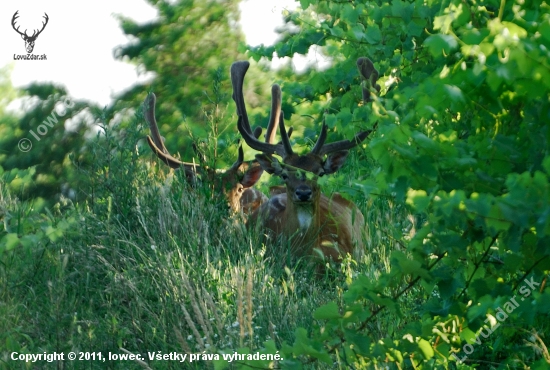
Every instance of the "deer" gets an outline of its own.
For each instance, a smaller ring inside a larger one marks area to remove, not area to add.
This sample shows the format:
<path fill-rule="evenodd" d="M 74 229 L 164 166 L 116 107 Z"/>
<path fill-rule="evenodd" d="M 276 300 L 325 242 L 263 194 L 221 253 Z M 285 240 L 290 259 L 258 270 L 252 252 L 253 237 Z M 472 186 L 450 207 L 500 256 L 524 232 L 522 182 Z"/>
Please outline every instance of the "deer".
<path fill-rule="evenodd" d="M 45 28 L 48 22 L 49 18 L 47 14 L 48 13 L 44 13 L 45 22 L 42 22 L 42 28 L 39 30 L 34 30 L 31 36 L 27 35 L 27 30 L 23 33 L 19 31 L 19 27 L 16 28 L 16 20 L 19 16 L 17 10 L 13 15 L 11 23 L 14 30 L 21 35 L 21 37 L 25 42 L 25 47 L 28 54 L 32 53 L 37 38 L 42 32 Z"/>
<path fill-rule="evenodd" d="M 238 158 L 229 169 L 222 171 L 215 170 L 205 165 L 206 159 L 200 155 L 202 164 L 181 161 L 170 154 L 165 145 L 159 130 L 155 116 L 156 97 L 153 92 L 144 100 L 144 117 L 150 128 L 151 135 L 147 137 L 147 141 L 154 154 L 163 162 L 173 169 L 183 171 L 186 179 L 191 184 L 196 184 L 200 175 L 205 182 L 212 185 L 214 192 L 225 196 L 229 207 L 233 213 L 250 214 L 268 199 L 261 191 L 253 188 L 264 171 L 257 161 L 248 162 L 244 161 L 244 151 L 240 144 L 238 151 Z M 266 141 L 274 140 L 275 129 L 275 123 L 280 114 L 281 104 L 281 96 L 272 96 L 272 102 L 273 107 L 266 135 Z M 258 126 L 253 134 L 257 138 L 261 135 L 262 129 Z"/>
<path fill-rule="evenodd" d="M 256 154 L 256 159 L 265 171 L 282 179 L 286 188 L 286 192 L 273 196 L 250 215 L 247 222 L 248 227 L 262 230 L 272 237 L 282 237 L 290 242 L 290 253 L 298 257 L 320 257 L 321 261 L 330 260 L 338 263 L 348 254 L 359 259 L 364 250 L 363 240 L 364 216 L 355 204 L 336 193 L 329 197 L 323 194 L 318 183 L 318 177 L 334 173 L 342 167 L 350 150 L 364 141 L 375 128 L 357 133 L 352 140 L 344 140 L 326 144 L 328 127 L 323 119 L 320 135 L 309 153 L 301 155 L 293 151 L 285 126 L 283 115 L 279 115 L 279 128 L 281 140 L 278 144 L 260 141 L 253 135 L 246 112 L 243 91 L 244 78 L 249 65 L 247 60 L 233 63 L 231 70 L 231 75 L 237 111 L 241 113 L 238 119 L 238 129 L 247 145 L 262 153 Z M 376 83 L 378 73 L 369 58 L 359 58 L 357 63 L 361 76 L 368 83 L 362 86 L 364 99 L 368 101 L 370 97 L 369 87 L 380 90 Z M 280 90 L 279 85 L 274 85 L 273 89 Z M 282 161 L 277 160 L 273 155 L 281 157 Z"/>

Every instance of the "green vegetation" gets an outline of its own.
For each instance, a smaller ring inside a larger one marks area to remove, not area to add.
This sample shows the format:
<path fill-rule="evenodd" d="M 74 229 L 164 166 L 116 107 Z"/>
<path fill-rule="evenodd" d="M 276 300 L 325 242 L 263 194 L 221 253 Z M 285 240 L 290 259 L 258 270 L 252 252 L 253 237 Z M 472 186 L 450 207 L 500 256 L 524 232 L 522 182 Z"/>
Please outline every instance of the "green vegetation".
<path fill-rule="evenodd" d="M 334 271 L 328 278 L 318 279 L 300 264 L 286 267 L 280 259 L 260 244 L 257 236 L 249 236 L 240 224 L 228 218 L 225 208 L 211 202 L 201 189 L 192 192 L 178 173 L 168 175 L 143 160 L 136 161 L 134 142 L 144 135 L 136 129 L 122 140 L 106 129 L 106 138 L 90 143 L 94 157 L 94 198 L 87 203 L 75 204 L 66 199 L 46 214 L 35 212 L 32 204 L 18 201 L 3 187 L 1 210 L 4 223 L 2 243 L 2 269 L 1 282 L 3 299 L 0 343 L 6 343 L 1 364 L 6 368 L 16 365 L 7 356 L 13 351 L 24 353 L 78 351 L 124 353 L 121 349 L 146 355 L 146 351 L 197 353 L 204 351 L 233 353 L 237 349 L 247 347 L 253 352 L 261 350 L 268 339 L 279 345 L 293 341 L 296 327 L 311 327 L 311 314 L 316 308 L 333 300 L 341 301 L 344 287 L 358 268 L 353 263 L 343 263 L 342 272 Z M 383 243 L 375 225 L 395 221 L 381 217 L 389 217 L 397 211 L 383 210 L 376 206 L 368 213 L 365 203 L 361 208 L 374 221 L 369 232 L 379 256 L 389 256 L 392 243 Z M 371 257 L 359 269 L 374 279 L 384 269 L 383 262 Z M 142 368 L 138 363 L 106 362 L 111 368 Z M 178 368 L 176 362 L 152 362 L 150 368 Z M 104 368 L 106 364 L 88 363 L 91 368 Z M 136 127 L 144 120 L 140 116 L 134 123 Z M 199 362 L 195 368 L 204 368 L 205 362 Z"/>
<path fill-rule="evenodd" d="M 378 124 L 376 131 L 364 146 L 355 149 L 342 170 L 321 182 L 327 195 L 337 190 L 356 202 L 365 216 L 366 255 L 362 261 L 347 260 L 328 270 L 325 276 L 314 276 L 307 261 L 292 261 L 251 234 L 219 204 L 213 204 L 207 186 L 191 190 L 179 173 L 171 173 L 153 160 L 148 147 L 138 143 L 147 131 L 139 105 L 148 91 L 136 92 L 127 103 L 137 114 L 112 124 L 116 105 L 104 111 L 90 110 L 101 124 L 100 134 L 63 154 L 83 153 L 85 160 L 64 162 L 73 177 L 67 178 L 83 197 L 77 200 L 61 196 L 56 198 L 21 197 L 20 189 L 36 185 L 36 167 L 23 166 L 24 152 L 2 151 L 0 193 L 0 368 L 51 368 L 45 361 L 26 364 L 10 360 L 10 353 L 94 352 L 143 355 L 143 361 L 64 361 L 62 368 L 147 368 L 438 369 L 547 369 L 550 363 L 548 347 L 550 300 L 547 279 L 550 268 L 550 160 L 549 156 L 550 80 L 550 13 L 547 3 L 524 1 L 391 1 L 301 1 L 301 8 L 285 17 L 288 24 L 282 40 L 272 47 L 240 48 L 254 59 L 303 54 L 314 47 L 333 63 L 326 71 L 309 70 L 297 75 L 285 69 L 272 79 L 282 84 L 285 115 L 298 130 L 291 139 L 303 147 L 313 143 L 325 109 L 330 142 Z M 233 110 L 225 69 L 211 75 L 214 83 L 203 89 L 203 117 L 189 114 L 190 131 L 206 130 L 205 149 L 215 163 L 230 163 L 237 138 Z M 148 360 L 151 353 L 278 354 L 283 361 L 225 360 L 185 362 Z M 381 90 L 372 104 L 363 105 L 355 60 L 368 55 L 380 73 Z M 251 115 L 252 124 L 266 125 L 268 88 L 250 106 L 263 114 Z M 26 121 L 8 115 L 1 100 L 0 128 L 16 146 L 18 134 L 5 127 L 10 123 Z M 54 86 L 42 96 L 44 115 L 64 92 Z M 174 23 L 169 9 L 187 9 L 165 5 L 163 22 Z M 153 49 L 135 54 L 154 63 Z M 4 166 L 15 155 L 20 157 L 15 168 Z M 163 36 L 162 27 L 154 28 L 150 35 Z M 0 88 L 16 95 L 3 80 Z"/>

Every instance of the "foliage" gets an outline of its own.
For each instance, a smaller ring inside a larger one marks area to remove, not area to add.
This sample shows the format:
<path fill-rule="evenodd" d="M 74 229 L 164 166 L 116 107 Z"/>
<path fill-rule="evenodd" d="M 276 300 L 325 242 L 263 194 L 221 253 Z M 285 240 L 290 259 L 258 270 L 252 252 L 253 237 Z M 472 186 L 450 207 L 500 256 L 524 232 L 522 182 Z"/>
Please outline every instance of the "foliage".
<path fill-rule="evenodd" d="M 281 42 L 272 47 L 250 48 L 249 55 L 256 59 L 305 53 L 314 45 L 334 63 L 327 69 L 290 77 L 288 69 L 278 74 L 285 93 L 285 116 L 300 129 L 308 114 L 319 122 L 324 110 L 332 141 L 378 125 L 375 134 L 363 149 L 354 150 L 341 172 L 321 184 L 327 193 L 336 187 L 356 202 L 366 217 L 365 242 L 369 249 L 363 261 L 344 260 L 338 272 L 330 268 L 324 277 L 313 277 L 303 262 L 289 266 L 259 243 L 258 235 L 248 235 L 202 188 L 190 189 L 179 174 L 167 174 L 141 158 L 142 118 L 138 106 L 147 92 L 139 87 L 104 112 L 92 111 L 102 122 L 100 133 L 90 142 L 62 142 L 65 134 L 56 123 L 35 145 L 49 145 L 11 161 L 2 151 L 0 193 L 0 368 L 13 368 L 9 353 L 69 352 L 142 353 L 146 362 L 107 361 L 109 368 L 182 368 L 179 362 L 149 361 L 146 351 L 233 355 L 259 352 L 280 355 L 283 361 L 226 361 L 186 363 L 185 368 L 386 368 L 546 368 L 550 358 L 547 348 L 550 297 L 546 285 L 549 268 L 549 165 L 548 150 L 550 21 L 547 5 L 534 2 L 414 1 L 301 1 L 302 9 L 286 16 L 289 24 Z M 157 3 L 161 16 L 159 23 L 140 27 L 124 20 L 125 30 L 139 38 L 131 60 L 144 62 L 147 70 L 164 71 L 150 86 L 158 94 L 167 85 L 170 93 L 158 115 L 179 123 L 187 117 L 199 123 L 201 108 L 210 131 L 207 150 L 214 153 L 231 119 L 223 119 L 229 93 L 213 56 L 196 55 L 212 63 L 192 76 L 217 81 L 213 93 L 201 96 L 205 83 L 191 93 L 207 100 L 188 108 L 181 105 L 191 95 L 177 95 L 183 76 L 162 77 L 178 54 L 196 32 L 180 22 L 188 4 L 210 15 L 198 2 Z M 70 177 L 57 164 L 71 159 L 55 145 L 82 148 L 86 155 L 71 158 L 79 167 L 78 175 L 90 179 L 79 187 L 87 199 L 75 204 L 63 196 L 53 208 L 44 209 L 42 200 L 19 201 L 16 196 L 49 163 L 62 181 Z M 36 84 L 25 91 L 33 98 L 23 118 L 2 114 L 2 150 L 17 152 L 17 139 L 52 115 L 67 95 L 63 88 Z M 372 104 L 363 105 L 355 60 L 362 55 L 372 59 L 380 72 L 382 89 Z M 292 138 L 305 146 L 314 141 L 314 133 L 308 126 Z M 122 121 L 111 116 L 123 106 L 135 108 L 136 116 Z M 66 119 L 85 108 L 76 101 Z M 104 368 L 106 363 L 86 361 L 88 368 Z M 235 48 L 219 59 L 230 64 Z M 161 127 L 168 139 L 181 136 Z M 56 158 L 45 158 L 52 145 Z M 253 106 L 267 106 L 257 96 Z M 256 80 L 253 93 L 264 91 Z M 220 2 L 207 5 L 216 11 Z M 255 114 L 254 123 L 266 116 Z M 179 142 L 167 146 L 182 148 Z"/>
<path fill-rule="evenodd" d="M 510 366 L 524 364 L 542 368 L 550 359 L 542 340 L 548 332 L 549 293 L 545 285 L 550 266 L 550 223 L 549 150 L 550 32 L 548 4 L 532 1 L 518 2 L 434 1 L 300 1 L 302 9 L 287 15 L 288 26 L 282 40 L 272 47 L 250 48 L 252 58 L 304 54 L 316 44 L 333 63 L 327 71 L 308 71 L 307 100 L 320 101 L 332 96 L 327 122 L 345 135 L 378 121 L 377 133 L 367 149 L 379 167 L 355 183 L 369 196 L 390 196 L 393 202 L 407 206 L 421 222 L 412 238 L 403 234 L 398 226 L 379 225 L 401 245 L 391 255 L 391 270 L 375 282 L 360 276 L 350 286 L 341 305 L 331 303 L 318 309 L 314 317 L 322 322 L 309 334 L 298 328 L 294 345 L 284 349 L 287 356 L 357 368 L 373 368 L 382 362 L 400 367 L 467 367 L 483 364 Z M 371 57 L 380 72 L 382 91 L 371 107 L 358 105 L 359 89 L 353 63 L 360 56 Z M 373 336 L 373 326 L 385 310 L 404 320 L 394 335 Z M 425 292 L 411 309 L 419 314 L 421 321 L 409 320 L 400 301 L 415 288 Z M 499 310 L 515 296 L 521 297 L 517 309 L 508 308 L 505 327 L 495 327 L 503 320 Z M 479 337 L 492 327 L 496 335 Z"/>
<path fill-rule="evenodd" d="M 276 347 L 293 340 L 295 327 L 311 328 L 311 312 L 332 300 L 341 300 L 343 281 L 351 276 L 353 262 L 345 263 L 346 273 L 333 272 L 325 279 L 313 280 L 309 269 L 301 265 L 283 266 L 279 258 L 262 247 L 256 235 L 248 235 L 236 217 L 229 217 L 225 208 L 212 202 L 207 191 L 201 187 L 190 189 L 180 173 L 168 173 L 140 157 L 136 144 L 143 135 L 139 124 L 144 118 L 138 113 L 128 125 L 106 125 L 98 136 L 88 143 L 93 163 L 82 168 L 92 180 L 90 188 L 82 188 L 91 194 L 85 202 L 75 203 L 63 198 L 52 210 L 39 211 L 37 205 L 17 200 L 10 192 L 10 183 L 32 175 L 32 171 L 11 171 L 0 179 L 0 300 L 0 368 L 8 369 L 18 365 L 9 357 L 12 351 L 23 354 L 53 352 L 133 353 L 142 355 L 145 361 L 85 361 L 88 368 L 136 369 L 140 368 L 171 369 L 182 368 L 180 361 L 149 361 L 148 353 L 226 354 L 278 351 Z M 390 243 L 381 243 L 375 234 L 369 239 L 384 262 L 372 258 L 364 271 L 372 277 L 388 263 Z M 211 368 L 224 366 L 223 360 L 185 363 L 183 368 Z M 369 220 L 395 213 L 382 209 L 377 217 L 370 211 Z M 265 339 L 270 341 L 269 347 L 262 349 Z M 37 362 L 32 366 L 41 366 L 46 362 Z M 58 366 L 69 366 L 66 360 Z M 364 213 L 368 205 L 360 205 Z"/>
<path fill-rule="evenodd" d="M 58 200 L 61 194 L 74 200 L 77 196 L 76 190 L 84 181 L 76 172 L 71 164 L 71 159 L 79 163 L 86 163 L 86 134 L 92 129 L 89 125 L 97 109 L 94 105 L 71 98 L 63 87 L 50 84 L 37 84 L 33 83 L 19 91 L 21 97 L 18 101 L 21 105 L 22 115 L 7 113 L 0 115 L 0 129 L 2 134 L 0 138 L 0 163 L 6 171 L 34 168 L 31 176 L 24 181 L 13 181 L 9 183 L 13 190 L 21 199 L 44 198 L 53 206 L 56 196 Z"/>
<path fill-rule="evenodd" d="M 237 0 L 210 0 L 206 1 L 184 0 L 172 2 L 149 0 L 150 4 L 157 8 L 159 13 L 158 18 L 147 24 L 137 24 L 128 18 L 120 17 L 122 31 L 134 41 L 115 50 L 115 58 L 132 61 L 141 73 L 152 75 L 151 81 L 137 84 L 119 97 L 107 113 L 107 118 L 125 108 L 134 107 L 136 101 L 143 101 L 150 90 L 158 96 L 157 112 L 160 130 L 167 139 L 166 146 L 180 151 L 183 158 L 191 158 L 193 154 L 192 145 L 194 136 L 197 141 L 206 137 L 217 140 L 221 152 L 231 144 L 236 132 L 235 122 L 225 118 L 225 112 L 228 105 L 232 108 L 231 89 L 227 72 L 232 62 L 238 59 L 237 44 L 244 37 L 235 26 L 239 16 Z M 217 118 L 216 129 L 213 133 L 207 124 L 211 116 Z"/>
<path fill-rule="evenodd" d="M 87 156 L 90 151 L 86 141 L 99 130 L 93 125 L 99 122 L 99 126 L 122 123 L 121 127 L 126 128 L 136 107 L 151 90 L 159 96 L 158 115 L 162 133 L 168 138 L 166 145 L 176 154 L 179 149 L 184 158 L 192 159 L 191 143 L 217 141 L 212 153 L 206 153 L 209 160 L 222 162 L 218 168 L 231 163 L 236 154 L 237 129 L 231 113 L 233 108 L 229 81 L 227 72 L 231 63 L 238 59 L 237 44 L 243 35 L 234 26 L 238 18 L 237 0 L 199 2 L 190 0 L 173 2 L 149 1 L 159 12 L 158 18 L 148 24 L 138 24 L 127 18 L 119 17 L 122 30 L 133 41 L 115 50 L 115 57 L 136 64 L 139 73 L 152 75 L 152 80 L 142 84 L 137 84 L 125 92 L 103 111 L 93 104 L 72 99 L 63 87 L 50 84 L 33 84 L 20 91 L 15 91 L 9 82 L 9 68 L 0 72 L 0 88 L 2 92 L 0 103 L 0 164 L 7 170 L 36 167 L 35 175 L 29 183 L 10 183 L 21 187 L 12 189 L 23 199 L 43 197 L 52 205 L 60 194 L 79 201 L 93 195 L 82 191 L 89 185 L 76 168 L 84 167 L 93 160 Z M 17 96 L 21 95 L 19 114 L 7 114 L 4 107 Z"/>
<path fill-rule="evenodd" d="M 2 93 L 2 98 L 0 98 L 0 116 L 4 116 L 6 113 L 6 109 L 9 103 L 17 97 L 17 91 L 13 87 L 10 80 L 11 72 L 13 67 L 9 65 L 0 69 L 0 90 Z"/>

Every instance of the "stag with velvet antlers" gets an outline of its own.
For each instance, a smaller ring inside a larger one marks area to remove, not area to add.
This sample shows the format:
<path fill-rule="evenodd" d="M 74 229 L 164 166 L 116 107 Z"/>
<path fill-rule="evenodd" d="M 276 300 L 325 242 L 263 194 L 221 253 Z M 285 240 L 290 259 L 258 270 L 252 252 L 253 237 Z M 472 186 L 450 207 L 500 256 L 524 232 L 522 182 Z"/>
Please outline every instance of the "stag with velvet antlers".
<path fill-rule="evenodd" d="M 310 153 L 300 155 L 294 152 L 287 133 L 282 115 L 278 116 L 281 142 L 277 144 L 261 142 L 253 135 L 246 112 L 243 93 L 244 76 L 250 64 L 246 60 L 232 64 L 231 73 L 235 100 L 239 114 L 238 129 L 246 143 L 252 148 L 261 152 L 255 157 L 265 171 L 282 179 L 286 187 L 286 193 L 275 195 L 249 217 L 248 225 L 266 230 L 273 237 L 283 236 L 285 240 L 290 240 L 291 254 L 298 256 L 320 256 L 337 262 L 348 254 L 358 259 L 364 250 L 363 239 L 364 217 L 355 204 L 345 199 L 336 193 L 330 197 L 323 195 L 317 182 L 318 177 L 334 173 L 344 164 L 348 151 L 359 144 L 368 137 L 372 130 L 358 132 L 353 139 L 326 144 L 327 127 L 324 121 L 318 139 Z M 378 74 L 369 58 L 360 58 L 357 63 L 361 75 L 375 90 Z M 369 86 L 363 86 L 363 96 L 366 101 L 370 99 Z M 280 93 L 280 87 L 274 84 L 273 89 Z M 274 158 L 274 154 L 282 157 L 282 162 Z"/>
<path fill-rule="evenodd" d="M 234 213 L 242 212 L 247 215 L 255 210 L 268 199 L 263 193 L 252 187 L 259 179 L 264 170 L 256 161 L 250 162 L 245 162 L 242 146 L 238 148 L 238 158 L 230 168 L 224 171 L 220 171 L 207 167 L 203 157 L 201 164 L 184 162 L 172 156 L 165 147 L 155 117 L 156 96 L 152 93 L 144 101 L 144 116 L 150 127 L 151 136 L 147 136 L 147 142 L 157 157 L 171 168 L 184 171 L 187 181 L 191 184 L 195 184 L 200 176 L 203 182 L 212 185 L 214 193 L 223 194 L 227 199 L 230 208 Z M 268 133 L 265 140 L 272 140 L 275 124 L 272 117 L 268 126 Z M 261 128 L 257 128 L 254 134 L 255 139 L 261 135 Z"/>

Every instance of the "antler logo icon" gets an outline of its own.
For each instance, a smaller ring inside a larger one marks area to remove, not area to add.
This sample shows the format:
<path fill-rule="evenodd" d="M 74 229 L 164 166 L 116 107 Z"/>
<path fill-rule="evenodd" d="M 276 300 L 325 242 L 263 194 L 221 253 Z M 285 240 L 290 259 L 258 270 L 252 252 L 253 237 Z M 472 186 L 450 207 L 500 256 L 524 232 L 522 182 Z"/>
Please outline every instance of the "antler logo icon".
<path fill-rule="evenodd" d="M 34 48 L 35 42 L 40 33 L 43 31 L 47 24 L 49 19 L 48 14 L 44 13 L 45 22 L 42 22 L 43 25 L 41 30 L 34 30 L 31 36 L 27 35 L 27 30 L 23 33 L 19 31 L 19 27 L 16 28 L 16 23 L 15 25 L 16 20 L 19 16 L 17 10 L 12 18 L 12 26 L 16 32 L 20 34 L 22 38 L 25 42 L 25 47 L 28 54 L 32 53 Z"/>

